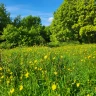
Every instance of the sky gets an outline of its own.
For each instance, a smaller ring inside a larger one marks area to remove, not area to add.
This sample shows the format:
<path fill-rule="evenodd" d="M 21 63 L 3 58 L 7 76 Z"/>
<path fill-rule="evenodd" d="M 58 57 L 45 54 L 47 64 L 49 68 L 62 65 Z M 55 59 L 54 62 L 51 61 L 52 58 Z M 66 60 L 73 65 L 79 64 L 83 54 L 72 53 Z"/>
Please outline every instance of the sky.
<path fill-rule="evenodd" d="M 27 16 L 30 15 L 35 16 L 39 16 L 41 18 L 42 24 L 43 25 L 47 26 L 51 24 L 53 18 L 53 14 L 55 10 L 56 11 L 62 3 L 64 1 L 62 0 L 0 0 L 0 4 L 1 3 L 5 4 L 7 11 L 10 12 L 12 18 L 14 18 L 18 15 L 21 15 L 22 18 Z"/>

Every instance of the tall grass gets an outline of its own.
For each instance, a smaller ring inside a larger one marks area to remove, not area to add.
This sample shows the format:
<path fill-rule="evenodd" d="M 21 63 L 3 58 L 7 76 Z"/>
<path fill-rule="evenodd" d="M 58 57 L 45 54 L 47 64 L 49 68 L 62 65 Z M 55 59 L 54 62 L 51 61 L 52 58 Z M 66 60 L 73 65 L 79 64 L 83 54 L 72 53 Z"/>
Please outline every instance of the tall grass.
<path fill-rule="evenodd" d="M 18 48 L 7 50 L 2 50 L 1 54 L 2 52 L 0 67 L 0 96 L 96 96 L 96 47 L 95 43 L 94 45 L 89 44 L 91 45 L 79 45 L 73 46 L 69 45 L 67 46 L 54 48 L 42 47 Z"/>

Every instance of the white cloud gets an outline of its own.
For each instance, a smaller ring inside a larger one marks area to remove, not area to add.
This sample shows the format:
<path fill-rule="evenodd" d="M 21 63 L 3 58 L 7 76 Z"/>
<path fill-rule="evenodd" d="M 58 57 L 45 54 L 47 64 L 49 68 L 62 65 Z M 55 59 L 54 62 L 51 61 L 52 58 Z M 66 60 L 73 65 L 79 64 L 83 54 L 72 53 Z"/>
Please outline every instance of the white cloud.
<path fill-rule="evenodd" d="M 48 22 L 52 22 L 53 18 L 54 17 L 50 17 L 49 19 L 48 17 Z"/>

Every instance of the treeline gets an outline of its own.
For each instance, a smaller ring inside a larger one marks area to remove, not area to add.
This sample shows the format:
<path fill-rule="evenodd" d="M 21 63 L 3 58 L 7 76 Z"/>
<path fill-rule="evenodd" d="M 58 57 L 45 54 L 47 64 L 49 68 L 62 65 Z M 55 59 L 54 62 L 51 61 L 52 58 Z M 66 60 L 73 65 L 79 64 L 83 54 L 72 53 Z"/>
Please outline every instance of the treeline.
<path fill-rule="evenodd" d="M 0 40 L 1 46 L 6 48 L 7 47 L 26 46 L 31 46 L 35 45 L 46 44 L 50 42 L 56 44 L 57 44 L 56 42 L 60 43 L 64 42 L 77 41 L 81 43 L 96 43 L 96 0 L 64 0 L 64 1 L 58 9 L 54 13 L 54 18 L 50 26 L 44 26 L 41 24 L 41 20 L 40 17 L 30 15 L 26 17 L 23 18 L 19 15 L 12 20 L 10 16 L 10 14 L 6 9 L 5 5 L 4 4 L 0 4 Z"/>
<path fill-rule="evenodd" d="M 40 17 L 30 15 L 23 18 L 19 15 L 17 16 L 13 19 L 11 19 L 10 14 L 6 9 L 5 5 L 4 4 L 0 4 L 0 44 L 1 42 L 0 46 L 4 48 L 12 48 L 18 46 L 31 46 L 36 45 L 45 44 L 49 42 L 50 42 L 50 36 L 51 34 L 49 26 L 44 26 L 41 24 L 41 20 Z"/>

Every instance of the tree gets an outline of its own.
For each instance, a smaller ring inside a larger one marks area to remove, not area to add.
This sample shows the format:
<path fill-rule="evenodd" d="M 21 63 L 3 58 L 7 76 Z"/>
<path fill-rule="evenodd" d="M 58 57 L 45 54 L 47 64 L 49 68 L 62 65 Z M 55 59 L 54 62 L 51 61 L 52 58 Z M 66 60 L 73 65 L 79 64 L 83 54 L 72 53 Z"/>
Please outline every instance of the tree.
<path fill-rule="evenodd" d="M 29 28 L 27 29 L 30 30 L 32 26 L 36 26 L 41 25 L 41 21 L 40 17 L 35 17 L 37 16 L 28 15 L 30 16 L 25 17 L 21 20 L 22 26 Z"/>
<path fill-rule="evenodd" d="M 41 28 L 40 35 L 45 39 L 46 43 L 49 42 L 50 42 L 50 37 L 51 33 L 50 30 L 50 26 L 41 26 Z"/>
<path fill-rule="evenodd" d="M 7 26 L 7 23 L 8 25 L 11 21 L 10 16 L 10 14 L 6 9 L 4 4 L 0 3 L 0 31 L 1 33 L 0 34 L 2 34 L 3 28 Z"/>
<path fill-rule="evenodd" d="M 20 34 L 17 28 L 14 26 L 10 24 L 9 23 L 6 27 L 5 29 L 4 27 L 4 30 L 2 34 L 4 34 L 2 36 L 6 41 L 4 42 L 9 43 L 10 43 L 11 46 L 17 46 L 18 44 L 19 36 Z"/>
<path fill-rule="evenodd" d="M 51 30 L 52 34 L 51 39 L 52 41 L 53 39 L 57 41 L 62 42 L 72 40 L 76 39 L 75 38 L 75 34 L 74 36 L 75 31 L 72 29 L 72 25 L 76 22 L 77 22 L 78 16 L 76 15 L 78 15 L 76 11 L 76 1 L 72 0 L 64 0 L 64 2 L 62 4 L 54 14 L 54 17 L 53 21 L 51 25 Z"/>
<path fill-rule="evenodd" d="M 81 42 L 83 38 L 83 36 L 81 39 L 81 31 L 80 31 L 85 25 L 85 30 L 87 25 L 94 26 L 95 28 L 96 24 L 96 1 L 94 0 L 64 0 L 64 2 L 62 4 L 54 14 L 54 19 L 51 25 L 51 30 L 52 34 L 51 37 L 51 41 L 57 41 L 61 42 L 73 40 L 77 40 Z M 90 32 L 93 32 L 91 29 Z M 90 38 L 89 36 L 88 38 Z M 89 33 L 89 30 L 88 31 Z"/>
<path fill-rule="evenodd" d="M 14 26 L 19 27 L 21 26 L 21 15 L 18 15 L 18 16 L 14 18 L 13 23 Z"/>

